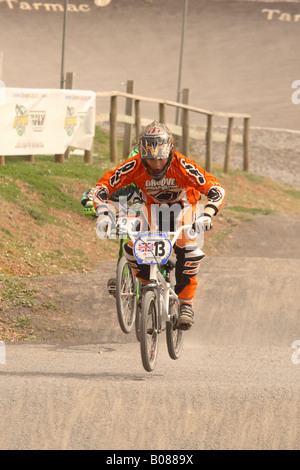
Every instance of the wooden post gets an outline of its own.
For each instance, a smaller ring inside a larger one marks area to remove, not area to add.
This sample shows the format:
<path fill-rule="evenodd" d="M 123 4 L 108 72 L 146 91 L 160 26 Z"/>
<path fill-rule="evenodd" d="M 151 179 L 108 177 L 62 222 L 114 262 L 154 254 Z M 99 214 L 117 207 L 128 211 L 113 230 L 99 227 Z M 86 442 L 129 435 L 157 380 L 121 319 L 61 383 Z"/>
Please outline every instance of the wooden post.
<path fill-rule="evenodd" d="M 74 87 L 74 73 L 72 72 L 67 72 L 66 75 L 65 85 L 65 89 L 73 89 Z"/>
<path fill-rule="evenodd" d="M 233 123 L 234 119 L 233 117 L 229 117 L 227 134 L 226 143 L 225 154 L 224 169 L 224 173 L 228 173 L 229 169 L 229 165 L 231 154 L 232 133 L 233 127 Z"/>
<path fill-rule="evenodd" d="M 63 164 L 64 162 L 64 154 L 55 154 L 54 159 L 55 163 L 59 163 Z"/>
<path fill-rule="evenodd" d="M 35 163 L 35 159 L 34 155 L 27 155 L 27 158 L 26 158 L 29 163 L 33 164 Z"/>
<path fill-rule="evenodd" d="M 92 146 L 90 150 L 85 150 L 84 153 L 84 162 L 88 164 L 93 164 L 93 143 Z"/>
<path fill-rule="evenodd" d="M 141 121 L 140 104 L 140 100 L 135 100 L 135 118 L 136 136 L 136 143 L 138 143 L 141 130 Z"/>
<path fill-rule="evenodd" d="M 110 161 L 116 163 L 117 163 L 118 159 L 117 150 L 117 96 L 111 96 L 110 118 Z"/>
<path fill-rule="evenodd" d="M 0 157 L 0 166 L 6 165 L 5 164 L 5 157 L 6 156 L 2 155 Z"/>
<path fill-rule="evenodd" d="M 212 135 L 213 119 L 213 115 L 212 115 L 207 114 L 207 121 L 206 140 L 206 153 L 205 170 L 209 172 L 211 172 L 211 164 L 212 144 Z"/>
<path fill-rule="evenodd" d="M 132 125 L 129 123 L 125 123 L 124 128 L 123 154 L 123 158 L 126 159 L 128 156 L 131 150 L 131 133 Z M 134 101 L 130 98 L 126 98 L 125 111 L 125 115 L 130 116 L 132 116 L 132 101 Z M 133 94 L 134 85 L 134 81 L 132 80 L 128 80 L 127 83 L 126 93 Z"/>
<path fill-rule="evenodd" d="M 244 123 L 243 142 L 243 170 L 248 172 L 249 170 L 249 163 L 250 143 L 250 118 L 248 117 L 244 119 Z"/>
<path fill-rule="evenodd" d="M 189 151 L 189 111 L 185 109 L 182 109 L 182 132 L 181 153 L 186 156 L 187 156 Z M 182 103 L 184 104 L 188 104 L 189 100 L 189 89 L 183 89 L 182 94 Z"/>
<path fill-rule="evenodd" d="M 165 103 L 159 103 L 159 121 L 164 124 L 166 123 L 166 107 Z"/>

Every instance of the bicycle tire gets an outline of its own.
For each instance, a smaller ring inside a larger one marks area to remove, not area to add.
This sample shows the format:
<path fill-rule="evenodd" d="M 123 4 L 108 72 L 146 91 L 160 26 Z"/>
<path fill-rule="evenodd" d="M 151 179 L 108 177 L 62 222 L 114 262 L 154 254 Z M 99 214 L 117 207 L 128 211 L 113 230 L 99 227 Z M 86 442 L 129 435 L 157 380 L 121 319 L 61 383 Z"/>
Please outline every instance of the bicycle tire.
<path fill-rule="evenodd" d="M 118 264 L 116 278 L 116 303 L 118 319 L 121 329 L 125 334 L 129 334 L 132 330 L 135 324 L 137 303 L 136 292 L 136 280 L 131 268 L 126 258 L 122 256 Z"/>
<path fill-rule="evenodd" d="M 135 325 L 135 329 L 136 339 L 140 342 L 141 335 L 140 331 L 141 325 L 141 308 L 137 306 L 136 312 Z"/>
<path fill-rule="evenodd" d="M 183 332 L 175 327 L 178 316 L 179 305 L 177 301 L 173 301 L 171 300 L 169 305 L 171 317 L 171 321 L 166 322 L 166 333 L 167 347 L 169 355 L 173 360 L 177 360 L 180 356 L 182 352 L 183 346 Z"/>
<path fill-rule="evenodd" d="M 158 348 L 158 340 L 157 319 L 158 315 L 156 301 L 156 297 L 153 291 L 147 290 L 143 296 L 142 303 L 142 307 L 140 327 L 140 346 L 142 362 L 144 369 L 148 372 L 153 371 L 156 361 Z"/>

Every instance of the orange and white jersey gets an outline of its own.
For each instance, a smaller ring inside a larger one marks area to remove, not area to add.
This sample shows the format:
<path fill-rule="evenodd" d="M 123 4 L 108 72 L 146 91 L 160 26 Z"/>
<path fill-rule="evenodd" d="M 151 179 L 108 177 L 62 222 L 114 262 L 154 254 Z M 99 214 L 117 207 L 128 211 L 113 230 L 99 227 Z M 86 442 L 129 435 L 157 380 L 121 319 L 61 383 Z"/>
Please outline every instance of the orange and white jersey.
<path fill-rule="evenodd" d="M 144 167 L 139 154 L 125 160 L 117 167 L 113 170 L 107 172 L 100 178 L 95 187 L 94 196 L 94 202 L 95 208 L 108 201 L 112 193 L 124 186 L 134 183 L 138 186 L 141 192 L 143 200 L 146 204 L 169 204 L 180 203 L 183 205 L 194 204 L 201 199 L 201 195 L 205 195 L 207 199 L 206 206 L 213 207 L 216 214 L 223 203 L 225 196 L 225 191 L 216 178 L 198 165 L 192 160 L 177 152 L 174 152 L 172 162 L 166 174 L 161 180 L 157 181 L 151 178 L 147 173 Z"/>

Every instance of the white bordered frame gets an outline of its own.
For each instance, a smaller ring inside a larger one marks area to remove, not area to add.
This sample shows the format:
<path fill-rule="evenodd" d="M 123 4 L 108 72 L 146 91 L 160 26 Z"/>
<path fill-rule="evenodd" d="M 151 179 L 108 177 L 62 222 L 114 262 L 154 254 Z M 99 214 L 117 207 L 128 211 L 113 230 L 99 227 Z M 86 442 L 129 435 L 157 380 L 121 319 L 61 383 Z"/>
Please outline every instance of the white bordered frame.
<path fill-rule="evenodd" d="M 136 240 L 133 247 L 133 252 L 136 259 L 139 264 L 145 264 L 149 265 L 154 264 L 166 264 L 172 253 L 172 244 L 168 237 L 166 233 L 154 232 L 156 233 L 142 233 Z"/>

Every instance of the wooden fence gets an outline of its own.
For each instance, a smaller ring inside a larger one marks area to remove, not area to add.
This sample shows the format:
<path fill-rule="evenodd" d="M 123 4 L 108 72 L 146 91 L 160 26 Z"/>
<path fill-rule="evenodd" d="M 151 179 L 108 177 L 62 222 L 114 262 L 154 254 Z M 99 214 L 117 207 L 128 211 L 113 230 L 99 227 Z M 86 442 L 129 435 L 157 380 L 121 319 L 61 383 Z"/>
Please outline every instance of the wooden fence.
<path fill-rule="evenodd" d="M 249 145 L 250 137 L 250 115 L 246 114 L 214 112 L 199 108 L 194 107 L 187 104 L 145 97 L 126 92 L 113 91 L 109 92 L 96 92 L 96 98 L 110 98 L 110 113 L 96 114 L 96 123 L 100 124 L 104 122 L 109 122 L 110 132 L 110 160 L 116 164 L 118 161 L 117 142 L 118 138 L 118 127 L 120 123 L 125 123 L 123 142 L 123 156 L 125 159 L 131 149 L 131 129 L 133 125 L 135 129 L 135 140 L 137 143 L 142 126 L 147 124 L 156 118 L 142 118 L 140 108 L 141 102 L 156 104 L 158 105 L 158 120 L 167 125 L 173 134 L 180 137 L 180 152 L 184 154 L 188 154 L 190 139 L 205 141 L 206 145 L 205 164 L 205 169 L 211 172 L 212 160 L 213 126 L 215 117 L 222 118 L 227 120 L 227 132 L 223 139 L 225 142 L 224 173 L 228 173 L 231 154 L 232 141 L 237 141 L 242 143 L 243 153 L 243 171 L 249 171 L 249 159 L 250 149 Z M 166 121 L 166 107 L 174 107 L 182 111 L 181 125 L 173 124 Z M 191 126 L 189 121 L 190 113 L 194 113 L 206 116 L 206 127 L 204 131 L 199 130 L 199 127 Z M 233 134 L 233 124 L 236 119 L 243 120 L 243 131 L 242 136 Z M 118 114 L 118 102 L 119 98 L 126 98 L 125 110 L 125 114 Z M 188 95 L 188 89 L 183 91 Z"/>
<path fill-rule="evenodd" d="M 215 117 L 227 120 L 227 133 L 222 135 L 222 139 L 225 143 L 224 172 L 228 173 L 230 161 L 232 141 L 242 142 L 243 154 L 243 163 L 242 167 L 244 171 L 249 171 L 250 115 L 244 114 L 216 112 L 194 107 L 188 104 L 189 89 L 184 89 L 182 93 L 182 103 L 133 95 L 133 81 L 127 81 L 127 91 L 96 92 L 97 101 L 106 98 L 110 99 L 110 113 L 96 113 L 96 124 L 109 122 L 110 138 L 110 161 L 118 163 L 117 145 L 119 124 L 124 124 L 123 147 L 123 158 L 127 157 L 131 149 L 132 127 L 135 127 L 135 141 L 137 142 L 142 126 L 147 124 L 157 118 L 146 118 L 141 116 L 141 102 L 158 105 L 158 120 L 166 124 L 174 135 L 180 137 L 180 152 L 188 156 L 190 139 L 205 141 L 205 169 L 211 172 L 212 160 L 212 145 L 214 137 L 213 126 Z M 181 110 L 181 125 L 169 123 L 166 119 L 166 112 L 168 106 Z M 190 113 L 206 116 L 206 124 L 203 130 L 190 125 Z M 243 131 L 242 136 L 233 134 L 234 120 L 243 120 Z M 93 149 L 84 152 L 84 162 L 93 164 Z M 54 155 L 55 162 L 62 163 L 69 158 L 69 148 L 64 155 Z M 125 114 L 118 114 L 118 101 L 121 97 L 125 99 Z M 65 88 L 73 89 L 73 74 L 68 72 Z M 26 157 L 29 162 L 34 163 L 34 155 L 30 155 Z M 0 165 L 5 165 L 5 156 L 0 156 Z"/>

